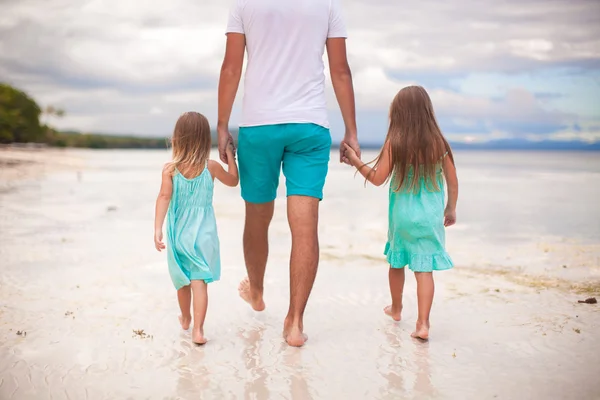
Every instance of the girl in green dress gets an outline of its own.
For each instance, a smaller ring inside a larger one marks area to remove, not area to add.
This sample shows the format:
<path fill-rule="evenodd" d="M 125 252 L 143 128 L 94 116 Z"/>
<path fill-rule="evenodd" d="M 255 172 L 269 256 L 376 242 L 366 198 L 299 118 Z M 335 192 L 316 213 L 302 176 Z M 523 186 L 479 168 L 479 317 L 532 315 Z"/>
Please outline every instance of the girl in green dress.
<path fill-rule="evenodd" d="M 390 265 L 389 280 L 392 304 L 384 309 L 385 313 L 396 321 L 401 321 L 402 301 L 406 265 L 414 272 L 417 281 L 418 319 L 412 337 L 428 341 L 430 327 L 429 318 L 434 296 L 433 271 L 446 270 L 454 266 L 445 249 L 445 228 L 455 224 L 458 192 L 458 183 L 452 151 L 437 123 L 431 100 L 424 88 L 417 86 L 402 88 L 391 104 L 389 129 L 385 143 L 372 168 L 363 163 L 358 155 L 346 145 L 345 161 L 355 167 L 371 183 L 378 186 L 390 181 L 389 198 L 389 220 L 388 239 L 384 252 Z M 445 183 L 448 191 L 448 202 L 445 201 Z"/>
<path fill-rule="evenodd" d="M 211 147 L 211 134 L 208 120 L 201 114 L 194 112 L 186 112 L 177 121 L 172 139 L 173 159 L 165 165 L 162 174 L 162 184 L 156 204 L 155 229 L 154 241 L 156 249 L 160 251 L 167 249 L 167 258 L 170 277 L 177 292 L 181 314 L 179 320 L 183 330 L 188 330 L 192 321 L 191 306 L 193 297 L 193 319 L 192 342 L 201 345 L 206 343 L 203 327 L 208 304 L 207 284 L 220 280 L 221 269 L 219 241 L 213 204 L 214 178 L 231 187 L 238 185 L 238 170 L 234 155 L 233 143 L 229 143 L 227 152 L 228 168 L 226 172 L 219 162 L 209 159 Z M 167 216 L 167 245 L 163 244 L 163 224 Z"/>

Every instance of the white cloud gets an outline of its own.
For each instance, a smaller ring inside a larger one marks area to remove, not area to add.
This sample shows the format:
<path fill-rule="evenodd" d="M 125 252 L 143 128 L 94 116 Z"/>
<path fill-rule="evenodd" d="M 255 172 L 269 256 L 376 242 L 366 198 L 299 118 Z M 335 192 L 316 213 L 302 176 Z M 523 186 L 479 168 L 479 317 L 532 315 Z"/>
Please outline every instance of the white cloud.
<path fill-rule="evenodd" d="M 204 113 L 213 121 L 216 116 L 216 88 L 225 40 L 224 32 L 229 2 L 219 0 L 152 2 L 133 0 L 0 0 L 0 76 L 29 92 L 43 104 L 54 104 L 66 109 L 67 117 L 55 123 L 60 127 L 125 133 L 162 134 L 170 132 L 174 119 L 183 111 L 194 109 Z M 564 64 L 579 64 L 600 61 L 600 2 L 593 0 L 567 1 L 516 0 L 504 1 L 460 0 L 449 2 L 344 0 L 344 6 L 350 33 L 348 48 L 354 76 L 359 111 L 377 110 L 385 116 L 392 98 L 402 86 L 418 82 L 414 79 L 395 80 L 389 72 L 396 71 L 402 76 L 442 73 L 467 74 L 474 71 L 510 72 Z M 497 122 L 507 118 L 516 122 L 571 122 L 572 115 L 544 108 L 525 87 L 508 89 L 504 99 L 460 94 L 446 89 L 434 88 L 430 91 L 439 116 L 451 118 L 466 128 L 471 124 L 489 123 L 490 132 L 498 131 Z M 327 92 L 330 108 L 336 109 L 335 97 L 330 87 Z"/>
<path fill-rule="evenodd" d="M 570 116 L 563 113 L 557 112 L 549 112 L 541 107 L 538 101 L 533 94 L 522 88 L 514 88 L 508 90 L 504 98 L 496 100 L 481 96 L 468 96 L 452 92 L 441 90 L 435 90 L 431 92 L 432 101 L 434 102 L 438 114 L 456 118 L 467 117 L 471 119 L 483 119 L 496 120 L 503 119 L 507 121 L 518 122 L 532 122 L 539 121 L 559 123 Z"/>
<path fill-rule="evenodd" d="M 598 60 L 600 56 L 600 3 L 592 0 L 579 0 L 575 2 L 527 0 L 521 1 L 466 0 L 447 2 L 398 2 L 394 0 L 383 0 L 372 2 L 355 0 L 346 2 L 347 14 L 351 27 L 351 39 L 348 46 L 356 57 L 371 57 L 375 64 L 394 69 L 449 71 L 511 71 L 529 68 L 542 62 L 575 62 L 585 60 Z M 364 29 L 370 31 L 368 37 L 361 35 Z"/>
<path fill-rule="evenodd" d="M 514 135 L 509 134 L 509 133 L 497 130 L 486 133 L 480 133 L 476 134 L 470 133 L 459 133 L 445 134 L 445 136 L 449 141 L 467 143 L 483 143 L 495 140 L 509 139 L 514 138 Z"/>
<path fill-rule="evenodd" d="M 373 66 L 361 69 L 354 74 L 353 78 L 355 89 L 357 107 L 365 109 L 382 109 L 387 110 L 392 100 L 401 88 L 415 83 L 413 82 L 401 82 L 391 79 L 382 68 Z"/>
<path fill-rule="evenodd" d="M 467 126 L 472 124 L 476 121 L 495 121 L 501 119 L 517 122 L 532 122 L 539 121 L 559 123 L 573 116 L 556 111 L 550 112 L 542 107 L 539 100 L 530 92 L 522 88 L 509 88 L 502 99 L 494 99 L 479 95 L 467 95 L 443 89 L 434 89 L 429 91 L 437 115 L 452 118 L 458 121 L 467 121 Z M 417 82 L 395 80 L 386 75 L 382 67 L 370 67 L 361 69 L 354 77 L 355 90 L 358 108 L 374 110 L 387 110 L 397 92 L 405 86 L 417 84 Z"/>
<path fill-rule="evenodd" d="M 590 143 L 600 142 L 600 120 L 596 120 L 589 124 L 582 127 L 578 127 L 572 126 L 549 135 L 549 138 L 553 140 L 565 141 L 572 140 L 579 140 Z"/>
<path fill-rule="evenodd" d="M 28 69 L 59 73 L 69 76 L 108 81 L 136 83 L 155 83 L 161 80 L 176 80 L 180 77 L 199 76 L 215 76 L 218 71 L 218 61 L 223 51 L 226 10 L 223 6 L 213 7 L 208 1 L 196 2 L 181 0 L 151 4 L 129 0 L 121 1 L 101 1 L 89 0 L 81 6 L 79 2 L 64 0 L 53 1 L 53 5 L 49 7 L 47 2 L 34 0 L 20 0 L 3 5 L 2 54 L 2 63 L 10 63 L 22 68 L 12 72 L 18 74 Z"/>

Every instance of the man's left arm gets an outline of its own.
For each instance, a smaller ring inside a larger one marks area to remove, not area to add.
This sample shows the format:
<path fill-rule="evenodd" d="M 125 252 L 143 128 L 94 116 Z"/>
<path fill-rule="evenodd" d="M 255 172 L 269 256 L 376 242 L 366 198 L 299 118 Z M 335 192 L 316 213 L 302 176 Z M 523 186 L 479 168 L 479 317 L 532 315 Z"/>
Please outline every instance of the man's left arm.
<path fill-rule="evenodd" d="M 357 133 L 355 102 L 355 98 L 352 80 L 352 75 L 348 63 L 346 47 L 347 30 L 342 15 L 341 4 L 339 0 L 332 0 L 329 19 L 329 26 L 326 44 L 329 62 L 332 83 L 341 111 L 345 126 L 345 133 L 344 138 L 340 145 L 340 162 L 350 163 L 345 154 L 345 144 L 349 145 L 356 153 L 360 158 L 360 147 L 358 142 Z"/>

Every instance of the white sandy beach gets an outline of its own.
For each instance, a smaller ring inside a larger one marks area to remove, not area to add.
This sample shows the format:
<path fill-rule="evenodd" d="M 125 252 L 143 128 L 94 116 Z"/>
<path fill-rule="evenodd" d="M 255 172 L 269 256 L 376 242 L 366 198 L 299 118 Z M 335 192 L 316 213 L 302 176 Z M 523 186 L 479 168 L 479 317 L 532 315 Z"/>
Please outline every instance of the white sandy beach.
<path fill-rule="evenodd" d="M 209 308 L 205 330 L 210 342 L 201 348 L 192 345 L 188 334 L 180 330 L 175 292 L 168 277 L 165 256 L 154 251 L 152 242 L 153 210 L 162 165 L 169 153 L 160 151 L 0 150 L 0 399 L 350 399 L 600 399 L 600 305 L 577 303 L 591 296 L 600 299 L 600 212 L 595 199 L 600 198 L 600 161 L 597 154 L 566 154 L 554 164 L 540 154 L 457 153 L 461 190 L 457 226 L 448 231 L 448 248 L 457 268 L 436 274 L 437 291 L 432 316 L 431 341 L 422 344 L 409 338 L 416 318 L 415 282 L 410 273 L 407 277 L 403 321 L 395 324 L 381 312 L 388 303 L 387 268 L 382 254 L 387 226 L 387 188 L 366 188 L 350 169 L 333 161 L 321 210 L 321 265 L 304 323 L 310 341 L 302 349 L 287 348 L 280 335 L 287 304 L 289 238 L 282 190 L 271 231 L 271 251 L 266 280 L 266 312 L 256 315 L 237 296 L 237 285 L 245 275 L 241 244 L 243 206 L 238 190 L 218 186 L 215 195 L 223 262 L 223 280 L 209 286 Z"/>

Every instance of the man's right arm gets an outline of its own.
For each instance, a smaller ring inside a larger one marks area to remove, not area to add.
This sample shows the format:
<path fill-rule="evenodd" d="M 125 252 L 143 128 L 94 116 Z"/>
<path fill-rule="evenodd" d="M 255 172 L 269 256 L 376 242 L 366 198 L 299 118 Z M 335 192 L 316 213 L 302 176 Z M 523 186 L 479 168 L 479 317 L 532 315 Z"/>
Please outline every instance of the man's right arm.
<path fill-rule="evenodd" d="M 358 156 L 360 156 L 360 148 L 358 143 L 357 134 L 355 103 L 355 99 L 351 71 L 347 60 L 346 43 L 346 38 L 329 38 L 326 43 L 332 83 L 337 100 L 340 107 L 346 130 L 344 140 L 344 142 L 354 149 Z M 343 151 L 340 156 L 343 160 Z"/>
<path fill-rule="evenodd" d="M 236 1 L 230 11 L 227 29 L 227 36 L 226 49 L 220 75 L 218 91 L 218 118 L 217 125 L 219 152 L 220 158 L 224 163 L 228 163 L 227 149 L 230 143 L 234 144 L 229 129 L 230 118 L 242 73 L 246 42 L 244 26 L 242 18 L 242 10 L 240 6 L 240 2 Z"/>
<path fill-rule="evenodd" d="M 227 158 L 226 149 L 231 137 L 229 133 L 229 123 L 232 110 L 242 73 L 245 50 L 245 35 L 237 33 L 229 33 L 227 37 L 226 51 L 220 74 L 218 93 L 218 120 L 217 125 L 220 159 L 227 164 Z"/>

